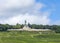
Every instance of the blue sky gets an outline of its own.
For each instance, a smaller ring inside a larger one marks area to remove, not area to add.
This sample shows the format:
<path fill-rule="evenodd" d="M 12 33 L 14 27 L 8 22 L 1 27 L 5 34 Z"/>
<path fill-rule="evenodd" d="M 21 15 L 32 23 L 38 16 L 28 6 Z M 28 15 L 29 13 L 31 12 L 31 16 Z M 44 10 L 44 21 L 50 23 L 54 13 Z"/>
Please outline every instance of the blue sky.
<path fill-rule="evenodd" d="M 27 20 L 29 23 L 34 24 L 40 24 L 47 25 L 48 23 L 48 25 L 52 24 L 53 26 L 53 24 L 58 25 L 60 25 L 60 0 L 0 0 L 0 23 L 5 24 L 12 24 L 13 25 L 17 23 L 24 24 L 24 20 Z"/>
<path fill-rule="evenodd" d="M 56 10 L 54 11 L 52 11 L 52 13 L 50 17 L 53 21 L 58 20 L 60 19 L 60 0 L 37 0 L 37 2 L 39 2 L 40 4 L 40 2 L 45 4 L 49 7 L 48 8 L 52 9 L 51 8 Z M 46 7 L 45 9 L 47 9 Z"/>
<path fill-rule="evenodd" d="M 47 9 L 55 9 L 54 12 L 53 10 L 50 16 L 51 22 L 54 23 L 56 21 L 60 21 L 60 0 L 37 0 L 37 2 L 46 4 L 48 7 L 44 9 L 46 10 Z"/>

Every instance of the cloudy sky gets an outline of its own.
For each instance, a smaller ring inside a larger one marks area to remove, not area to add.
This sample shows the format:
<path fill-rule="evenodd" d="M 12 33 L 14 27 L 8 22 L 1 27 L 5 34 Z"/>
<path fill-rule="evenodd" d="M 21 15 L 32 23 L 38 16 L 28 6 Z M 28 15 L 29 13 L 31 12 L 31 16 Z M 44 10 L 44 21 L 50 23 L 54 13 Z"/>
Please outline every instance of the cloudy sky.
<path fill-rule="evenodd" d="M 25 19 L 26 20 L 31 24 L 41 24 L 45 25 L 50 24 L 48 25 L 53 24 L 55 24 L 60 25 L 60 0 L 0 0 L 0 23 L 5 24 L 9 24 L 13 25 L 17 23 L 24 24 Z"/>

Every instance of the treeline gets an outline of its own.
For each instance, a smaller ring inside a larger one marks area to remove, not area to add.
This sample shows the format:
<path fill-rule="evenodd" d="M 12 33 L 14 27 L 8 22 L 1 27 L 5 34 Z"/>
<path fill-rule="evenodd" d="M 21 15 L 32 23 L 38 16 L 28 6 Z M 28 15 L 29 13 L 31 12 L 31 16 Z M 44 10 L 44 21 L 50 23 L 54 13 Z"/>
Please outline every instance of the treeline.
<path fill-rule="evenodd" d="M 60 33 L 60 25 L 40 25 L 32 24 L 28 24 L 29 27 L 36 29 L 50 29 L 58 33 Z M 4 24 L 0 24 L 0 31 L 7 31 L 7 29 L 19 29 L 23 28 L 24 25 L 22 24 L 18 24 L 18 23 L 15 25 Z"/>

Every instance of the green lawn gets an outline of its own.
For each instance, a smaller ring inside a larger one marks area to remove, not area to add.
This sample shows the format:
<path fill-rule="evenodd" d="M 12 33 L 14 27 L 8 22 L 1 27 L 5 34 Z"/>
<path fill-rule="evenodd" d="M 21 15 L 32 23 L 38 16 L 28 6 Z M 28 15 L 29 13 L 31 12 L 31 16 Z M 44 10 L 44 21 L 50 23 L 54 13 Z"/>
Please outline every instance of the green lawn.
<path fill-rule="evenodd" d="M 60 43 L 60 34 L 58 33 L 53 33 L 45 34 L 47 33 L 40 34 L 40 32 L 32 32 L 22 31 L 18 32 L 14 31 L 15 32 L 0 32 L 0 43 Z"/>

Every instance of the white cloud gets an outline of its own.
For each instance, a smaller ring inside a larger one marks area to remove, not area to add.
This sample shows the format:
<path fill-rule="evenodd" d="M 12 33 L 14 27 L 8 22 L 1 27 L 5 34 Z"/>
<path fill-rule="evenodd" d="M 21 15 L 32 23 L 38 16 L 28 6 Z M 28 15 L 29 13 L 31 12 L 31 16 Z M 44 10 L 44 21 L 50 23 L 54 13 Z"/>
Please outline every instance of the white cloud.
<path fill-rule="evenodd" d="M 56 20 L 56 21 L 51 24 L 53 25 L 60 25 L 60 20 Z"/>
<path fill-rule="evenodd" d="M 1 9 L 2 7 L 5 8 L 10 8 L 19 7 L 23 8 L 21 7 L 26 7 L 34 4 L 35 0 L 5 0 L 1 1 L 3 3 L 0 3 Z"/>
<path fill-rule="evenodd" d="M 27 20 L 29 23 L 34 24 L 43 24 L 44 25 L 49 24 L 49 20 L 50 21 L 46 16 L 42 16 L 30 15 L 28 13 L 24 15 L 21 15 L 23 14 L 10 18 L 9 18 L 6 20 L 2 21 L 2 23 L 4 23 L 5 25 L 5 23 L 9 24 L 13 24 L 11 25 L 18 23 L 22 24 L 23 23 L 24 25 L 24 20 Z"/>
<path fill-rule="evenodd" d="M 1 15 L 7 15 L 8 14 L 9 16 L 12 15 L 10 13 L 16 13 L 14 11 L 18 12 L 17 11 L 21 13 L 26 12 L 27 10 L 30 10 L 31 7 L 34 6 L 35 3 L 35 0 L 0 0 L 0 17 Z M 6 14 L 6 13 L 8 13 Z"/>
<path fill-rule="evenodd" d="M 5 23 L 3 24 L 7 23 L 10 24 L 14 24 L 18 23 L 23 24 L 25 19 L 26 20 L 30 23 L 33 24 L 44 24 L 45 25 L 50 23 L 50 21 L 49 17 L 50 11 L 41 12 L 40 10 L 44 7 L 45 7 L 47 6 L 41 3 L 36 3 L 35 0 L 5 0 L 1 2 L 3 3 L 1 4 L 0 2 L 0 17 L 3 18 L 1 16 L 5 17 L 4 18 L 4 20 L 0 20 L 0 23 Z M 7 19 L 7 17 L 8 17 L 8 18 Z"/>

